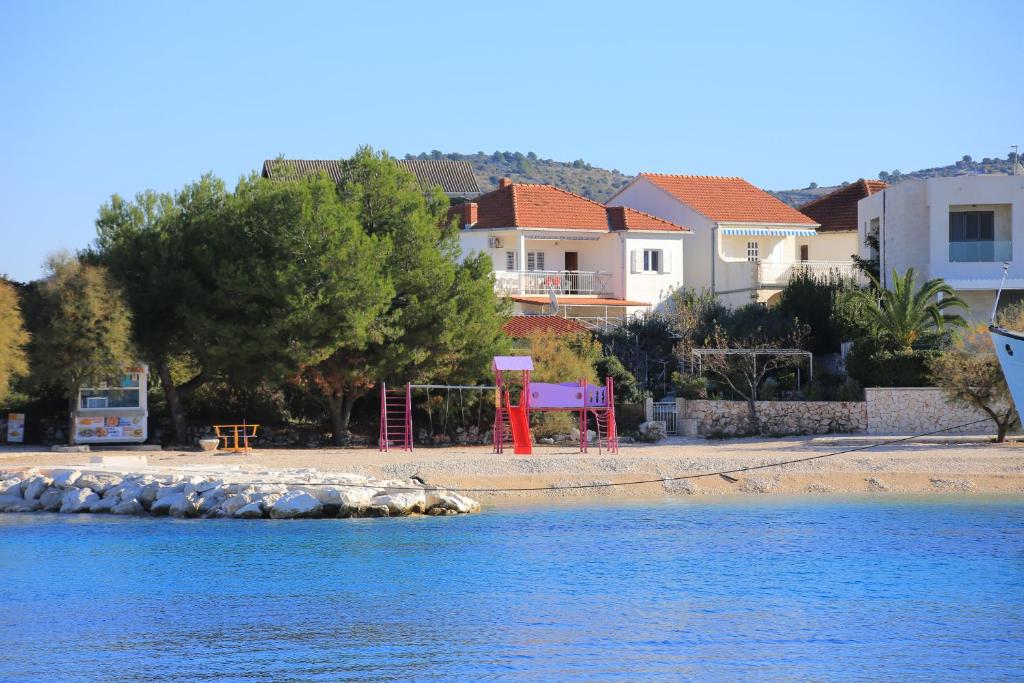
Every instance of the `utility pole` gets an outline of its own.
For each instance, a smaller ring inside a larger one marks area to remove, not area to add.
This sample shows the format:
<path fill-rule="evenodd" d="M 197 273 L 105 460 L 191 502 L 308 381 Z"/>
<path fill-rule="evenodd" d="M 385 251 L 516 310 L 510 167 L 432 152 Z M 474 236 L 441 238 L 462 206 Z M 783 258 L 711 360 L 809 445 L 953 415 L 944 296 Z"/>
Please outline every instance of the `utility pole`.
<path fill-rule="evenodd" d="M 1018 145 L 1011 145 L 1011 149 L 1013 150 L 1013 163 L 1011 169 L 1011 175 L 1015 176 L 1017 175 L 1016 170 L 1019 162 Z"/>

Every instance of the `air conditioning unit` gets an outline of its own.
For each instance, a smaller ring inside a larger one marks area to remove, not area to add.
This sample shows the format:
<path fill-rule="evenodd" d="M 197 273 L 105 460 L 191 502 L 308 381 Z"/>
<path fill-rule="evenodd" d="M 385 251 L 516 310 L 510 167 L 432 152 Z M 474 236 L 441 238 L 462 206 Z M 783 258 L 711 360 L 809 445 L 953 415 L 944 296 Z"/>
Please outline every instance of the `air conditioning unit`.
<path fill-rule="evenodd" d="M 489 248 L 496 249 L 502 247 L 502 240 L 498 237 L 489 237 L 488 242 Z"/>

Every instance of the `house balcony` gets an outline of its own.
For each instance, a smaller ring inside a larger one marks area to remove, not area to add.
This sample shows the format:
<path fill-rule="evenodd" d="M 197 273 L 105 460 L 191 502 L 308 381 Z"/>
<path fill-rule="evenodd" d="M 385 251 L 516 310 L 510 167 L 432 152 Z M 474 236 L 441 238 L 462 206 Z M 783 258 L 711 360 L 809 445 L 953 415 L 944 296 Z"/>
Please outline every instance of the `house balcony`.
<path fill-rule="evenodd" d="M 844 278 L 853 278 L 859 282 L 863 282 L 863 274 L 849 261 L 793 261 L 789 262 L 751 262 L 752 277 L 756 287 L 761 289 L 782 288 L 798 273 L 808 273 L 815 276 L 823 277 L 834 276 Z"/>
<path fill-rule="evenodd" d="M 950 241 L 949 246 L 949 262 L 954 263 L 986 263 L 1012 261 L 1012 240 L 981 240 L 979 241 Z"/>
<path fill-rule="evenodd" d="M 507 296 L 522 295 L 547 295 L 553 291 L 557 296 L 570 295 L 598 296 L 607 297 L 612 295 L 611 288 L 612 273 L 600 271 L 535 271 L 495 271 L 496 291 L 501 295 Z"/>

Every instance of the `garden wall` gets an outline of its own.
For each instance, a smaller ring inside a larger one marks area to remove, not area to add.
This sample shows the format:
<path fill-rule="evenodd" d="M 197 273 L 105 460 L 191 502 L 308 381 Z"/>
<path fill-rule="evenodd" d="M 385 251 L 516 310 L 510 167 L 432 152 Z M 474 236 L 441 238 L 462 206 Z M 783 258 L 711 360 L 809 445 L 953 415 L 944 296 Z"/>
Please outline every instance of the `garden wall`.
<path fill-rule="evenodd" d="M 758 401 L 757 406 L 758 416 L 766 433 L 777 435 L 794 434 L 817 434 L 855 432 L 865 431 L 868 423 L 865 402 L 768 401 Z M 700 400 L 687 400 L 681 399 L 677 401 L 678 429 L 681 436 L 725 436 L 749 433 L 748 404 L 742 401 Z"/>
<path fill-rule="evenodd" d="M 948 401 L 941 390 L 936 388 L 865 388 L 865 395 L 867 410 L 867 433 L 872 434 L 920 434 L 988 417 L 985 413 L 977 409 L 960 407 Z M 988 421 L 970 428 L 949 431 L 948 434 L 995 434 L 994 422 Z"/>
<path fill-rule="evenodd" d="M 948 401 L 941 390 L 934 388 L 867 388 L 864 402 L 761 401 L 757 403 L 758 414 L 766 433 L 775 435 L 790 434 L 862 433 L 883 435 L 900 434 L 920 434 L 985 418 L 983 411 L 958 406 Z M 677 403 L 678 431 L 681 436 L 735 435 L 749 432 L 747 403 L 740 401 L 678 399 Z M 948 434 L 995 434 L 994 422 L 987 421 L 972 427 L 952 430 Z"/>

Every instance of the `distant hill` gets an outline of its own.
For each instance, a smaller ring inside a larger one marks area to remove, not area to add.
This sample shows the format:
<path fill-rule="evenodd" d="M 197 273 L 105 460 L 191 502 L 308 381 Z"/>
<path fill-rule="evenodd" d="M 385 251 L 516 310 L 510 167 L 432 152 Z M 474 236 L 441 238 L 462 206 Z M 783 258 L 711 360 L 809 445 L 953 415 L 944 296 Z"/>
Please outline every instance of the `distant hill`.
<path fill-rule="evenodd" d="M 600 202 L 607 200 L 620 188 L 627 184 L 632 177 L 615 170 L 609 170 L 593 166 L 581 160 L 565 162 L 539 158 L 535 153 L 503 152 L 467 154 L 435 152 L 416 155 L 406 155 L 406 159 L 449 159 L 470 161 L 482 191 L 487 192 L 496 188 L 501 178 L 508 177 L 515 182 L 528 183 L 550 184 Z"/>
<path fill-rule="evenodd" d="M 467 154 L 434 152 L 405 156 L 410 159 L 457 159 L 470 161 L 482 191 L 486 192 L 496 188 L 500 178 L 507 177 L 517 182 L 550 184 L 600 202 L 606 200 L 633 178 L 615 169 L 609 170 L 594 166 L 580 159 L 572 162 L 565 162 L 539 158 L 535 153 L 503 152 Z M 983 174 L 1011 174 L 1013 161 L 1011 154 L 1003 158 L 985 158 L 978 162 L 966 155 L 953 164 L 903 173 L 897 170 L 879 172 L 876 177 L 890 183 L 897 183 L 908 179 Z M 775 191 L 768 191 L 791 206 L 797 207 L 834 190 L 840 186 L 818 186 L 813 183 L 806 188 Z"/>
<path fill-rule="evenodd" d="M 960 160 L 950 165 L 923 169 L 903 174 L 900 170 L 882 171 L 877 174 L 877 178 L 891 184 L 896 184 L 905 180 L 966 175 L 998 174 L 1007 175 L 1011 174 L 1014 161 L 1012 153 L 1003 158 L 985 158 L 980 161 L 975 161 L 968 155 L 963 156 Z M 820 187 L 813 184 L 807 188 L 790 190 L 772 191 L 774 195 L 791 206 L 799 207 L 818 197 L 837 189 L 839 186 Z"/>

